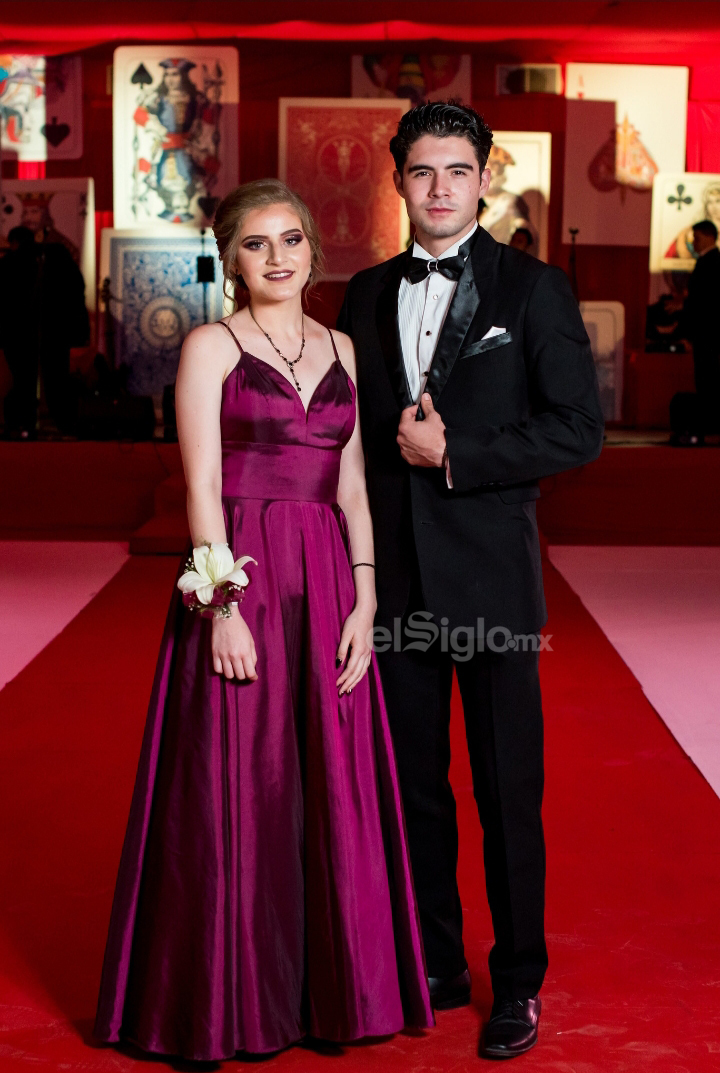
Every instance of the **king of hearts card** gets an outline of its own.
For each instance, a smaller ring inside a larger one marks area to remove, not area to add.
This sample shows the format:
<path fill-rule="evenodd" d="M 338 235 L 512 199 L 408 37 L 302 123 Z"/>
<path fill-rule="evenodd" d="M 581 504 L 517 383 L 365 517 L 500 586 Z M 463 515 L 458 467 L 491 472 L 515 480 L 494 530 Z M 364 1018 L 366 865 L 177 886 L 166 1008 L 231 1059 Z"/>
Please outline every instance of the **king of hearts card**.
<path fill-rule="evenodd" d="M 209 225 L 218 201 L 238 183 L 238 53 L 231 47 L 121 46 L 114 52 L 113 89 L 114 221 L 116 228 L 148 227 L 172 230 L 185 226 L 192 228 Z"/>

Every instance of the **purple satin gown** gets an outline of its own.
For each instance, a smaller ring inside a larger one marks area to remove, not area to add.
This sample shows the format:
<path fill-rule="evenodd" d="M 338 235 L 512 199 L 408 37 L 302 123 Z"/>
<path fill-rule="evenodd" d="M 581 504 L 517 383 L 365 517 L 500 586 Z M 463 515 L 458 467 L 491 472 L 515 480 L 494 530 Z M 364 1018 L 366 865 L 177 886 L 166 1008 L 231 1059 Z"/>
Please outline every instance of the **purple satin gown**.
<path fill-rule="evenodd" d="M 336 501 L 341 452 L 355 428 L 355 389 L 336 355 L 305 410 L 299 394 L 280 372 L 238 346 L 241 358 L 224 383 L 221 412 L 223 509 L 234 558 L 250 553 L 257 561 L 241 609 L 256 642 L 259 678 L 254 684 L 226 680 L 212 670 L 211 623 L 186 610 L 175 592 L 161 648 L 112 911 L 94 1035 L 101 1041 L 131 1040 L 146 1050 L 206 1060 L 278 1050 L 308 1035 L 339 1042 L 433 1024 L 391 739 L 375 660 L 352 694 L 338 698 L 335 657 L 343 623 L 355 603 L 346 525 Z"/>

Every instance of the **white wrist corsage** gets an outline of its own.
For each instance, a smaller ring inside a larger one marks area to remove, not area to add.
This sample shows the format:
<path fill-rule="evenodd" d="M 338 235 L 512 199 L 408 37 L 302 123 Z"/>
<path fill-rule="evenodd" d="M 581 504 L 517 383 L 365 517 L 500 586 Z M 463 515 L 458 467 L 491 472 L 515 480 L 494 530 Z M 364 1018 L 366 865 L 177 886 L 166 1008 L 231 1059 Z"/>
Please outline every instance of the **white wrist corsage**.
<path fill-rule="evenodd" d="M 232 605 L 241 601 L 250 579 L 243 568 L 247 562 L 257 563 L 249 554 L 235 561 L 227 544 L 207 543 L 193 549 L 192 558 L 188 560 L 183 574 L 177 584 L 183 595 L 183 602 L 185 606 L 207 616 L 230 617 Z"/>

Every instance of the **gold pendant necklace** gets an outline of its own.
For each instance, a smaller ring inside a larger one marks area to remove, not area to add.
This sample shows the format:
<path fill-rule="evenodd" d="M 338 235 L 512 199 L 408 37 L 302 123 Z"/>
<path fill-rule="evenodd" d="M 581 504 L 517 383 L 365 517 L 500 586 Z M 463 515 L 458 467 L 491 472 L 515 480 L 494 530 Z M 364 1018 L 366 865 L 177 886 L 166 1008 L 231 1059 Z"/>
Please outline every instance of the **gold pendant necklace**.
<path fill-rule="evenodd" d="M 276 352 L 285 363 L 289 369 L 292 376 L 297 391 L 301 394 L 301 387 L 295 374 L 294 367 L 302 358 L 305 344 L 304 323 L 304 314 L 301 312 L 301 332 L 302 340 L 299 354 L 296 359 L 290 360 L 286 358 L 275 344 L 270 336 L 257 321 L 252 311 L 252 307 L 248 306 L 250 316 Z"/>

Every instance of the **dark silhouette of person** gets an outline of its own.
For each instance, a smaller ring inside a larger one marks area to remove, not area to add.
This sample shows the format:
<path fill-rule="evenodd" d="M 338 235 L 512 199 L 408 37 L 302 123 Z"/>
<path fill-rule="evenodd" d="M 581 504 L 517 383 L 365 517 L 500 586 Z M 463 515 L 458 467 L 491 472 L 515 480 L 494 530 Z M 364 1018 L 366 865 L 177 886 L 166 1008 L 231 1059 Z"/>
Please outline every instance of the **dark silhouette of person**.
<path fill-rule="evenodd" d="M 534 242 L 533 236 L 529 229 L 525 227 L 518 227 L 513 233 L 510 239 L 509 245 L 514 248 L 527 252 Z"/>
<path fill-rule="evenodd" d="M 664 275 L 671 292 L 661 294 L 657 301 L 647 307 L 646 316 L 645 351 L 650 352 L 683 352 L 686 348 L 684 316 L 685 301 L 687 297 L 688 274 L 684 272 L 669 272 Z"/>
<path fill-rule="evenodd" d="M 83 277 L 71 254 L 62 244 L 45 242 L 39 243 L 30 229 L 18 225 L 10 231 L 8 237 L 10 248 L 0 261 L 0 343 L 13 378 L 13 385 L 4 402 L 5 434 L 23 439 L 34 438 L 37 424 L 38 376 L 42 378 L 46 401 L 52 418 L 60 431 L 69 431 L 71 420 L 69 397 L 69 363 L 71 346 L 84 346 L 89 340 L 89 322 L 85 301 Z"/>
<path fill-rule="evenodd" d="M 720 297 L 720 250 L 717 246 L 718 230 L 711 220 L 703 220 L 693 226 L 693 245 L 698 254 L 696 265 L 688 280 L 688 294 L 684 308 L 684 333 L 693 345 L 694 368 L 700 426 L 698 431 L 702 437 L 708 432 L 720 431 L 720 315 L 717 310 Z"/>

